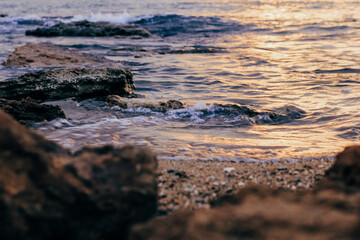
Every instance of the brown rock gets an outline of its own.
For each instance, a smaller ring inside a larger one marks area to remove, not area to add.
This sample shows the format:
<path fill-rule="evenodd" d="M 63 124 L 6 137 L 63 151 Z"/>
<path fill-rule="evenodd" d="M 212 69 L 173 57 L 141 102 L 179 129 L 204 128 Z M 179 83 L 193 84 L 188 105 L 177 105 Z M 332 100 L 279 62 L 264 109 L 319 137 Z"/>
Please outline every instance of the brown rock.
<path fill-rule="evenodd" d="M 35 122 L 38 122 L 46 120 L 49 121 L 53 120 L 57 118 L 66 118 L 66 117 L 60 106 L 56 106 L 37 103 L 36 101 L 30 98 L 27 98 L 20 101 L 12 100 L 0 99 L 0 109 L 11 115 L 14 119 L 25 125 L 30 125 Z"/>
<path fill-rule="evenodd" d="M 121 98 L 120 96 L 114 95 L 109 95 L 107 98 L 107 104 L 109 107 L 118 106 L 123 109 L 130 108 L 138 108 L 140 107 L 152 109 L 152 110 L 157 111 L 165 112 L 169 110 L 185 108 L 186 106 L 185 104 L 180 101 L 176 100 L 169 100 L 165 102 L 153 100 L 153 99 L 130 98 Z"/>
<path fill-rule="evenodd" d="M 150 32 L 145 29 L 135 25 L 126 25 L 114 24 L 107 22 L 90 22 L 85 20 L 83 21 L 74 22 L 68 23 L 59 23 L 51 27 L 47 28 L 38 28 L 34 30 L 30 30 L 26 31 L 26 35 L 31 35 L 41 37 L 69 36 L 74 37 L 100 37 L 123 36 L 132 36 L 137 35 L 143 37 L 147 37 L 151 36 Z"/>
<path fill-rule="evenodd" d="M 356 191 L 360 191 L 360 145 L 347 147 L 346 146 L 345 150 L 337 155 L 335 164 L 325 173 L 326 179 L 320 185 L 323 189 L 327 184 L 334 188 L 341 190 L 345 190 L 353 192 Z"/>
<path fill-rule="evenodd" d="M 213 202 L 213 209 L 200 209 L 193 211 L 179 211 L 166 217 L 158 217 L 146 224 L 137 226 L 133 228 L 130 239 L 164 240 L 169 239 L 225 239 L 229 240 L 236 239 L 339 239 L 358 239 L 360 224 L 360 188 L 358 183 L 359 169 L 359 152 L 360 146 L 353 146 L 346 149 L 338 155 L 334 166 L 328 170 L 326 176 L 313 191 L 303 191 L 293 193 L 282 190 L 274 190 L 259 186 L 248 187 L 234 195 L 225 196 Z"/>
<path fill-rule="evenodd" d="M 97 66 L 106 64 L 109 65 L 113 64 L 110 61 L 103 58 L 99 58 L 88 54 L 84 54 L 64 47 L 60 47 L 48 44 L 26 44 L 28 45 L 21 46 L 15 49 L 15 51 L 9 55 L 8 59 L 3 63 L 4 66 L 13 67 L 32 67 L 30 68 L 39 67 L 58 67 L 81 66 Z"/>
<path fill-rule="evenodd" d="M 155 178 L 157 163 L 153 154 L 146 150 L 129 146 L 119 149 L 108 146 L 92 149 L 86 148 L 72 155 L 62 148 L 18 124 L 5 113 L 0 110 L 0 239 L 126 239 L 129 227 L 133 224 L 147 220 L 156 212 L 157 186 Z"/>
<path fill-rule="evenodd" d="M 128 95 L 134 93 L 135 86 L 133 80 L 133 76 L 130 70 L 119 68 L 69 68 L 65 69 L 44 70 L 27 73 L 19 77 L 20 78 L 0 82 L 0 98 L 13 99 L 18 100 L 29 97 L 41 101 L 66 99 L 73 97 L 79 99 L 83 99 L 110 95 L 108 94 Z"/>

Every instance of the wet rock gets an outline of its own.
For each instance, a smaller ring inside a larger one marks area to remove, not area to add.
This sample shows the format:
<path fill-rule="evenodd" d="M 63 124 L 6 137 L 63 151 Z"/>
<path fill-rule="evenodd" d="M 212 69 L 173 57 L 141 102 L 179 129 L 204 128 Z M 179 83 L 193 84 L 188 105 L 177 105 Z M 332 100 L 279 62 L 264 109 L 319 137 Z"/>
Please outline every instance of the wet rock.
<path fill-rule="evenodd" d="M 20 125 L 5 113 L 0 110 L 0 239 L 126 239 L 130 225 L 147 220 L 156 212 L 157 198 L 156 170 L 157 164 L 155 156 L 147 150 L 130 146 L 119 148 L 108 146 L 97 148 L 85 148 L 74 154 L 70 153 L 53 142 L 49 141 Z"/>
<path fill-rule="evenodd" d="M 41 104 L 30 98 L 26 98 L 21 100 L 22 101 L 12 100 L 0 99 L 0 109 L 1 109 L 10 115 L 16 120 L 25 125 L 31 125 L 32 123 L 39 122 L 46 120 L 49 121 L 53 120 L 57 118 L 66 118 L 66 117 L 60 106 L 55 106 L 51 105 Z"/>
<path fill-rule="evenodd" d="M 180 101 L 174 100 L 169 100 L 165 102 L 152 100 L 148 99 L 130 98 L 121 98 L 120 96 L 114 95 L 109 95 L 107 98 L 107 103 L 109 107 L 117 106 L 123 109 L 130 108 L 141 108 L 139 107 L 147 108 L 152 109 L 150 110 L 165 112 L 169 110 L 177 109 L 181 109 L 186 107 L 186 105 Z"/>
<path fill-rule="evenodd" d="M 85 20 L 83 21 L 74 22 L 68 23 L 59 23 L 51 27 L 47 28 L 38 28 L 34 30 L 30 30 L 26 31 L 26 35 L 31 35 L 41 37 L 71 36 L 72 37 L 101 37 L 124 36 L 132 36 L 137 35 L 143 37 L 148 37 L 152 35 L 145 29 L 135 25 L 126 25 L 114 24 L 107 22 L 90 22 Z"/>
<path fill-rule="evenodd" d="M 60 69 L 36 71 L 24 74 L 17 79 L 14 79 L 0 82 L 0 97 L 2 98 L 19 100 L 23 98 L 30 97 L 39 101 L 56 100 L 70 98 L 84 99 L 113 94 L 126 95 L 134 93 L 135 86 L 133 82 L 133 77 L 130 70 L 118 68 L 70 68 L 66 69 Z"/>
<path fill-rule="evenodd" d="M 254 118 L 255 123 L 260 124 L 281 124 L 289 122 L 295 119 L 299 119 L 305 116 L 306 112 L 296 107 L 292 106 L 286 106 L 282 108 L 271 110 L 273 111 L 257 111 L 248 107 L 235 104 L 214 104 L 219 107 L 217 111 L 230 116 L 244 115 L 250 117 Z"/>
<path fill-rule="evenodd" d="M 257 116 L 261 114 L 260 113 L 256 111 L 245 106 L 242 106 L 234 104 L 216 104 L 216 106 L 220 107 L 222 112 L 228 115 L 232 115 L 230 114 L 237 115 L 245 115 L 251 117 Z"/>
<path fill-rule="evenodd" d="M 130 239 L 142 240 L 175 239 L 272 239 L 358 239 L 360 223 L 360 187 L 358 179 L 360 166 L 360 145 L 347 148 L 337 156 L 335 164 L 327 171 L 326 175 L 315 188 L 314 191 L 301 191 L 293 192 L 280 189 L 270 189 L 263 186 L 255 186 L 247 187 L 233 195 L 225 195 L 212 202 L 213 208 L 209 210 L 199 209 L 192 211 L 178 211 L 168 216 L 158 217 L 144 225 L 140 225 L 133 228 Z"/>
<path fill-rule="evenodd" d="M 8 16 L 7 14 L 0 14 L 0 18 L 4 18 Z"/>
<path fill-rule="evenodd" d="M 147 52 L 147 50 L 143 48 L 134 46 L 132 47 L 128 47 L 120 48 L 112 49 L 112 51 L 119 52 L 127 51 L 128 52 Z"/>
<path fill-rule="evenodd" d="M 218 53 L 222 53 L 226 51 L 222 48 L 216 47 L 198 46 L 194 46 L 192 47 L 188 47 L 180 49 L 173 49 L 169 48 L 161 49 L 157 51 L 160 54 L 203 54 Z"/>
<path fill-rule="evenodd" d="M 21 46 L 15 49 L 15 51 L 9 55 L 8 59 L 3 63 L 4 66 L 13 67 L 32 67 L 30 68 L 39 67 L 55 67 L 78 66 L 97 66 L 106 64 L 111 65 L 112 63 L 108 60 L 101 58 L 96 57 L 89 54 L 84 54 L 64 47 L 60 47 L 48 44 L 26 44 L 28 45 Z"/>

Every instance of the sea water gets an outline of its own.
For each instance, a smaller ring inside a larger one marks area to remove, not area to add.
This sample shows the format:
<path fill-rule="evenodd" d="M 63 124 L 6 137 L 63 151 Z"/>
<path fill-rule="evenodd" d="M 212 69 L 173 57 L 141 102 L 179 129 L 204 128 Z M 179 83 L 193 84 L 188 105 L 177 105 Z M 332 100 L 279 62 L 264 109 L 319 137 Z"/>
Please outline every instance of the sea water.
<path fill-rule="evenodd" d="M 133 72 L 136 92 L 153 101 L 179 100 L 187 104 L 187 108 L 161 112 L 142 107 L 123 110 L 117 107 L 107 107 L 105 102 L 92 99 L 80 102 L 69 99 L 52 103 L 62 106 L 68 118 L 35 125 L 36 131 L 74 151 L 85 145 L 99 146 L 105 144 L 125 145 L 130 144 L 146 146 L 155 151 L 160 159 L 254 161 L 258 160 L 305 159 L 309 157 L 331 156 L 347 145 L 359 143 L 360 137 L 360 26 L 360 1 L 342 0 L 321 0 L 315 1 L 301 0 L 181 0 L 156 0 L 129 1 L 107 0 L 19 1 L 0 0 L 0 12 L 9 16 L 0 19 L 0 62 L 5 61 L 7 57 L 16 47 L 29 43 L 48 43 L 64 46 L 118 61 Z M 146 39 L 116 38 L 69 38 L 65 37 L 39 38 L 24 35 L 26 30 L 53 25 L 59 22 L 70 22 L 79 20 L 106 21 L 121 24 L 136 24 L 149 30 L 154 35 Z M 219 105 L 234 104 L 248 107 L 259 112 L 268 111 L 282 113 L 288 109 L 301 109 L 301 116 L 283 121 L 271 121 L 266 115 L 253 117 L 219 109 Z M 37 69 L 9 68 L 0 66 L 0 80 L 6 80 Z M 177 53 L 185 49 L 212 49 L 206 53 L 194 52 Z M 132 51 L 113 51 L 126 48 Z"/>

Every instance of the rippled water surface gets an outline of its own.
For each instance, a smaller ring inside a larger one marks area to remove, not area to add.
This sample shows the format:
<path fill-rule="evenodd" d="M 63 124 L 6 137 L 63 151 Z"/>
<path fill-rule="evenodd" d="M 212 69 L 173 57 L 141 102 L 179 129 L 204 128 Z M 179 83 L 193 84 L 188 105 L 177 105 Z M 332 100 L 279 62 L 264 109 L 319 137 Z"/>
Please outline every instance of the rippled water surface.
<path fill-rule="evenodd" d="M 0 18 L 0 60 L 4 61 L 16 47 L 28 43 L 51 43 L 102 56 L 121 63 L 132 70 L 138 93 L 153 101 L 172 99 L 180 100 L 188 104 L 187 109 L 162 112 L 141 108 L 123 110 L 106 107 L 106 102 L 91 100 L 76 102 L 71 100 L 55 102 L 63 107 L 69 119 L 36 125 L 38 131 L 74 150 L 85 144 L 100 144 L 109 143 L 122 144 L 131 143 L 148 146 L 158 153 L 159 158 L 182 159 L 231 159 L 238 160 L 292 158 L 332 155 L 347 145 L 359 142 L 360 137 L 360 78 L 360 14 L 360 2 L 341 0 L 300 1 L 294 0 L 260 1 L 193 0 L 93 1 L 17 1 L 2 0 L 0 4 L 0 11 L 9 17 Z M 37 38 L 24 35 L 25 31 L 41 26 L 49 26 L 61 21 L 84 20 L 137 24 L 149 30 L 154 36 L 147 39 L 115 38 Z M 218 104 L 234 104 L 243 105 L 260 112 L 270 111 L 285 115 L 292 109 L 301 109 L 302 115 L 280 121 L 265 120 L 265 116 L 252 117 L 217 109 Z M 4 80 L 35 69 L 24 69 L 0 67 L 0 79 Z"/>

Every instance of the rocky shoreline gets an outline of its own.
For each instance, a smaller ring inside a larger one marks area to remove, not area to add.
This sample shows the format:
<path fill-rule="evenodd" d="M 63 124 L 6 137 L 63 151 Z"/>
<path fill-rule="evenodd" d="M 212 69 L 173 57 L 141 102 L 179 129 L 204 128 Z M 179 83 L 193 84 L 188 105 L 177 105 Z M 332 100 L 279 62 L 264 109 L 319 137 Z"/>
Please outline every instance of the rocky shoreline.
<path fill-rule="evenodd" d="M 47 69 L 29 72 L 15 79 L 0 82 L 0 121 L 0 227 L 6 231 L 0 231 L 0 239 L 192 239 L 357 239 L 360 233 L 360 146 L 348 147 L 335 158 L 324 158 L 301 162 L 261 162 L 257 163 L 168 161 L 164 160 L 158 161 L 149 149 L 131 146 L 116 148 L 112 146 L 87 147 L 73 153 L 18 124 L 14 119 L 27 126 L 33 123 L 66 117 L 60 107 L 42 104 L 46 101 L 71 98 L 84 99 L 99 97 L 107 100 L 108 106 L 121 108 L 146 107 L 157 111 L 180 110 L 187 104 L 175 100 L 151 102 L 137 97 L 131 71 L 103 59 L 47 44 L 43 45 L 27 45 L 16 50 L 3 65 L 10 67 L 62 67 L 58 69 Z M 88 33 L 89 22 L 55 25 L 52 29 L 38 29 L 26 34 L 55 36 L 115 36 L 119 30 L 105 24 L 96 25 L 95 29 L 109 29 L 107 33 Z M 260 112 L 240 105 L 219 105 L 222 110 L 235 114 L 244 114 L 250 117 L 267 116 L 258 120 L 261 124 L 268 119 L 275 122 L 284 122 L 303 117 L 306 113 L 300 109 L 287 107 L 279 112 Z M 146 31 L 132 26 L 126 29 L 136 32 L 122 34 L 149 37 Z M 206 50 L 192 49 L 201 53 Z M 175 54 L 189 53 L 180 51 Z"/>
<path fill-rule="evenodd" d="M 356 239 L 358 235 L 360 211 L 360 146 L 348 147 L 334 159 L 316 159 L 312 161 L 288 163 L 256 163 L 157 161 L 155 155 L 148 149 L 129 146 L 118 148 L 107 146 L 92 148 L 85 148 L 72 154 L 67 150 L 18 124 L 5 113 L 0 112 L 0 226 L 6 226 L 6 231 L 0 231 L 1 239 L 108 239 L 238 239 L 244 237 L 251 239 L 300 239 L 316 237 L 318 239 Z"/>

